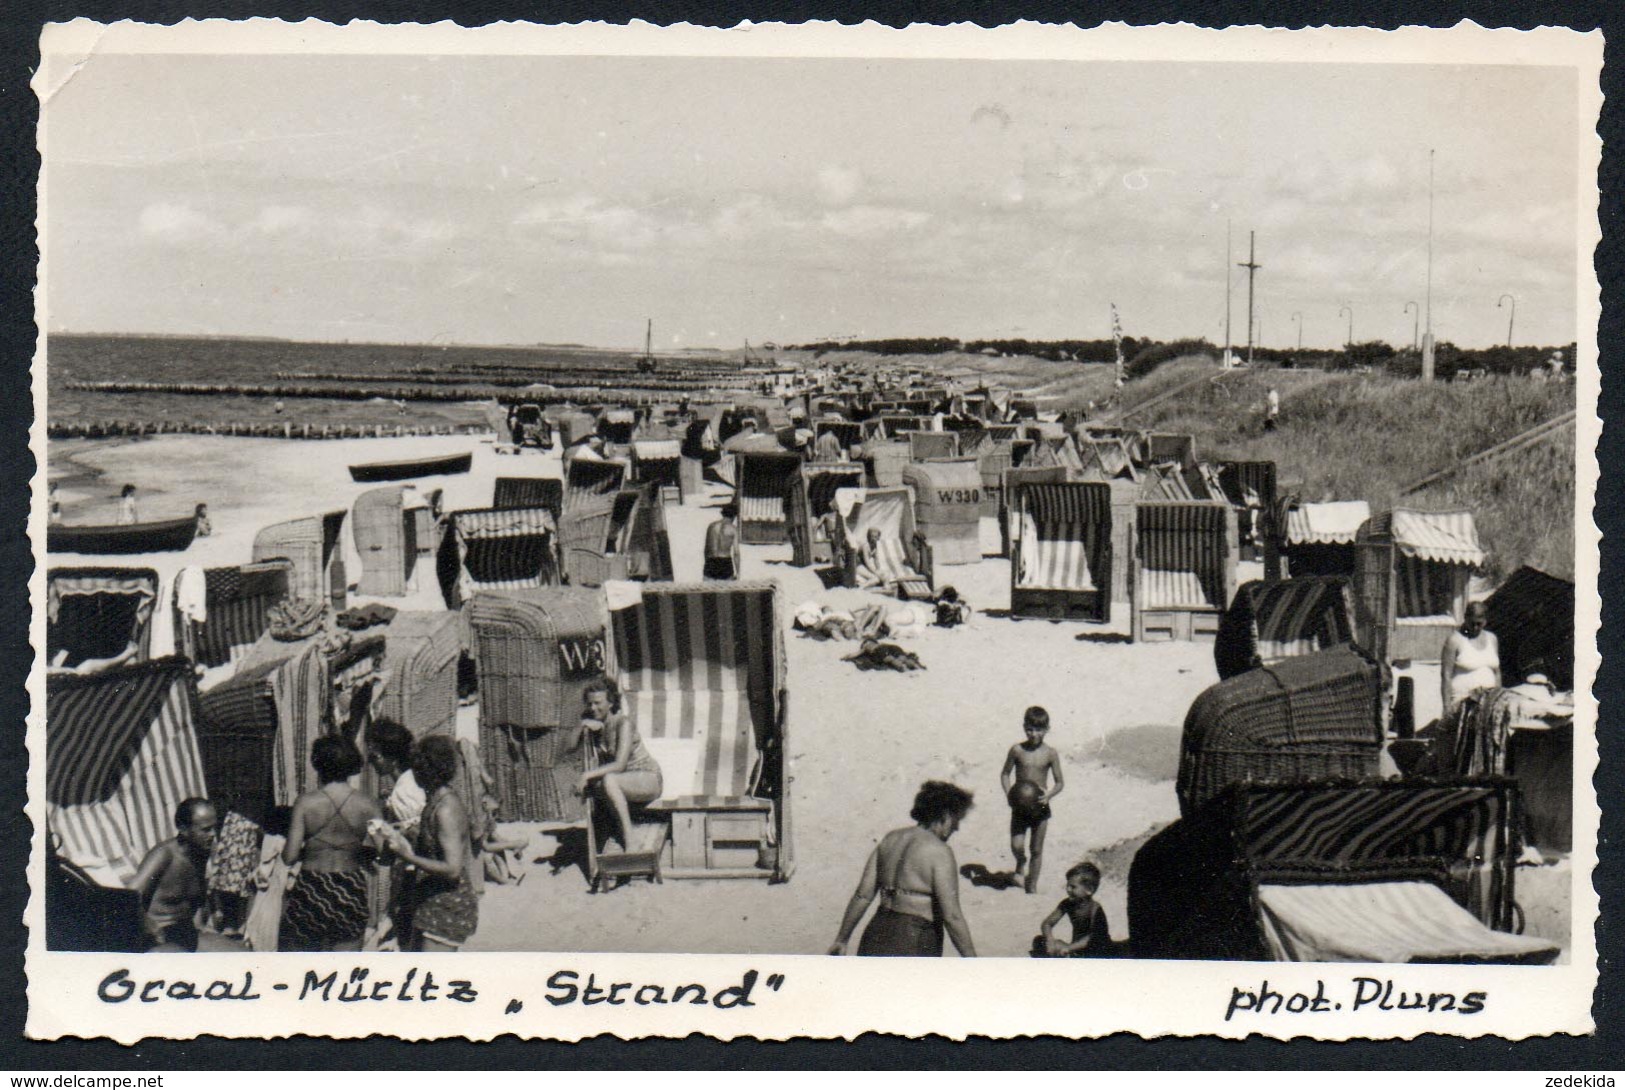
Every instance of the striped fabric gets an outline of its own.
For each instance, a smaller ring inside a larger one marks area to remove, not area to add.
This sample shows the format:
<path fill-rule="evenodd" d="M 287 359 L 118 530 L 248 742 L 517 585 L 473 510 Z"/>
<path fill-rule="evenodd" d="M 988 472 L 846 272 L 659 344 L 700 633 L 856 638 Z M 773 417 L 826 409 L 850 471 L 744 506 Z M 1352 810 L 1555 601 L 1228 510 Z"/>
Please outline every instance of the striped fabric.
<path fill-rule="evenodd" d="M 1289 545 L 1330 544 L 1350 544 L 1356 541 L 1360 528 L 1371 518 L 1369 504 L 1363 500 L 1300 504 L 1289 509 L 1286 518 L 1286 540 Z"/>
<path fill-rule="evenodd" d="M 1212 502 L 1185 503 L 1143 503 L 1136 507 L 1136 527 L 1142 608 L 1224 608 L 1226 567 L 1228 559 L 1227 523 L 1228 505 Z"/>
<path fill-rule="evenodd" d="M 1260 885 L 1258 897 L 1267 945 L 1275 958 L 1284 961 L 1346 961 L 1388 963 L 1431 962 L 1550 962 L 1558 952 L 1556 945 L 1542 939 L 1491 930 L 1454 901 L 1438 886 L 1422 881 L 1305 885 Z"/>
<path fill-rule="evenodd" d="M 555 584 L 560 580 L 557 561 L 558 537 L 551 512 L 542 508 L 518 508 L 510 509 L 481 509 L 452 512 L 449 525 L 456 544 L 458 565 L 456 601 L 463 601 L 480 589 L 514 589 Z"/>
<path fill-rule="evenodd" d="M 496 509 L 529 508 L 545 508 L 553 514 L 556 522 L 563 508 L 564 481 L 557 478 L 530 478 L 498 477 L 494 485 L 492 507 Z"/>
<path fill-rule="evenodd" d="M 1465 585 L 1465 572 L 1461 565 L 1433 562 L 1397 552 L 1394 558 L 1397 622 L 1454 624 L 1459 619 L 1456 615 L 1458 602 Z"/>
<path fill-rule="evenodd" d="M 208 570 L 204 571 L 207 620 L 200 624 L 192 623 L 194 657 L 201 664 L 212 668 L 241 658 L 268 629 L 270 609 L 289 597 L 292 565 L 284 560 Z"/>
<path fill-rule="evenodd" d="M 800 470 L 801 458 L 792 453 L 742 452 L 737 455 L 737 501 L 741 523 L 761 523 L 782 525 L 786 522 L 785 499 L 789 480 Z"/>
<path fill-rule="evenodd" d="M 611 633 L 622 686 L 635 724 L 662 768 L 668 806 L 681 796 L 744 796 L 750 793 L 757 763 L 756 734 L 776 727 L 776 698 L 783 679 L 777 595 L 773 584 L 644 587 L 640 604 L 611 612 Z"/>
<path fill-rule="evenodd" d="M 633 440 L 632 445 L 634 459 L 638 461 L 675 459 L 681 456 L 681 444 L 676 439 L 648 439 L 646 440 Z"/>
<path fill-rule="evenodd" d="M 1313 652 L 1354 639 L 1352 598 L 1346 581 L 1335 579 L 1299 579 L 1249 585 L 1248 605 L 1253 617 L 1257 655 L 1266 663 Z"/>
<path fill-rule="evenodd" d="M 61 855 L 103 885 L 120 889 L 131 880 L 147 852 L 174 833 L 173 813 L 182 800 L 207 794 L 193 721 L 194 701 L 189 660 L 168 658 L 84 677 L 54 677 L 47 680 L 46 753 L 47 821 L 61 844 Z"/>
<path fill-rule="evenodd" d="M 623 461 L 576 458 L 569 462 L 564 489 L 563 509 L 569 510 L 584 503 L 591 503 L 594 498 L 612 495 L 618 491 L 624 482 L 628 467 Z"/>
<path fill-rule="evenodd" d="M 834 508 L 834 494 L 838 489 L 856 486 L 861 487 L 863 482 L 863 470 L 861 465 L 844 463 L 838 466 L 809 464 L 803 468 L 808 508 L 811 516 L 815 520 L 831 512 Z"/>
<path fill-rule="evenodd" d="M 1110 488 L 1103 483 L 1055 482 L 1021 484 L 1017 489 L 1015 502 L 1021 513 L 1018 586 L 1035 589 L 1094 590 L 1110 580 L 1108 565 L 1112 517 Z"/>
<path fill-rule="evenodd" d="M 158 574 L 150 569 L 124 568 L 57 568 L 47 573 L 48 656 L 63 650 L 70 652 L 64 664 L 73 666 L 87 659 L 112 657 L 122 653 L 132 641 L 136 643 L 139 660 L 150 654 L 152 619 L 159 588 Z"/>
<path fill-rule="evenodd" d="M 1369 531 L 1372 537 L 1390 536 L 1401 554 L 1415 559 L 1476 567 L 1483 563 L 1485 555 L 1479 544 L 1474 517 L 1470 511 L 1425 512 L 1401 509 L 1373 517 Z"/>
<path fill-rule="evenodd" d="M 325 732 L 324 716 L 331 679 L 328 659 L 317 641 L 312 641 L 300 651 L 269 671 L 268 677 L 278 719 L 272 767 L 274 796 L 278 805 L 292 805 L 300 795 L 319 786 L 310 761 L 310 744 Z"/>
<path fill-rule="evenodd" d="M 1575 584 L 1526 566 L 1516 571 L 1486 600 L 1488 627 L 1499 639 L 1503 678 L 1512 685 L 1537 672 L 1546 674 L 1558 691 L 1573 690 L 1575 602 Z"/>

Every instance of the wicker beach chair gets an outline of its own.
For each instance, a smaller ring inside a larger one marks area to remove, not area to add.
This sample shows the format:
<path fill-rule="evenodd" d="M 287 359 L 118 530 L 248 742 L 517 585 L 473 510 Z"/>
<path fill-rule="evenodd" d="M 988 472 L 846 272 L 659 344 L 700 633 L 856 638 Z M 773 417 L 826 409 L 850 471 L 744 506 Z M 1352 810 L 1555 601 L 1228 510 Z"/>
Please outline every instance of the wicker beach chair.
<path fill-rule="evenodd" d="M 1012 485 L 1012 523 L 1020 529 L 1011 533 L 1011 617 L 1032 616 L 1060 619 L 1069 618 L 1103 622 L 1110 621 L 1113 559 L 1111 489 L 1105 482 L 1028 482 Z M 1013 470 L 1010 475 L 1033 471 Z"/>
<path fill-rule="evenodd" d="M 1447 638 L 1461 622 L 1465 609 L 1469 579 L 1485 560 L 1471 511 L 1425 511 L 1397 509 L 1373 516 L 1358 532 L 1359 566 L 1355 575 L 1359 598 L 1386 628 L 1385 654 L 1388 660 L 1438 661 Z"/>
<path fill-rule="evenodd" d="M 1197 816 L 1174 822 L 1139 849 L 1129 873 L 1128 919 L 1138 957 L 1216 960 L 1289 960 L 1546 963 L 1559 951 L 1550 941 L 1509 934 L 1514 924 L 1519 799 L 1516 786 L 1506 781 L 1380 782 L 1357 783 L 1237 784 L 1210 801 Z"/>
<path fill-rule="evenodd" d="M 1517 569 L 1485 602 L 1488 614 L 1486 627 L 1498 636 L 1502 677 L 1507 685 L 1516 684 L 1536 673 L 1544 674 L 1558 692 L 1574 689 L 1574 650 L 1575 584 L 1529 567 Z"/>
<path fill-rule="evenodd" d="M 1215 639 L 1219 620 L 1234 594 L 1237 558 L 1236 521 L 1233 509 L 1222 501 L 1167 502 L 1154 500 L 1136 505 L 1131 596 L 1134 641 Z"/>
<path fill-rule="evenodd" d="M 753 877 L 785 881 L 794 868 L 789 808 L 788 707 L 777 585 L 767 583 L 708 583 L 693 585 L 645 585 L 640 601 L 609 614 L 614 656 L 628 712 L 663 774 L 663 796 L 645 808 L 648 815 L 665 818 L 671 827 L 660 872 L 671 878 Z"/>
<path fill-rule="evenodd" d="M 892 488 L 838 489 L 835 494 L 836 531 L 832 536 L 832 562 L 846 587 L 860 587 L 862 555 L 870 528 L 880 531 L 881 570 L 879 588 L 905 599 L 928 600 L 934 597 L 934 568 L 931 546 L 916 528 L 912 490 L 902 487 Z"/>
<path fill-rule="evenodd" d="M 451 512 L 436 567 L 447 608 L 458 609 L 472 594 L 485 589 L 513 589 L 557 585 L 561 580 L 560 537 L 550 512 L 542 508 L 519 508 L 511 509 L 477 509 Z"/>
<path fill-rule="evenodd" d="M 463 653 L 463 623 L 456 612 L 428 611 L 399 611 L 384 628 L 387 681 L 374 699 L 373 714 L 375 718 L 389 718 L 406 727 L 415 737 L 454 733 L 457 710 L 459 662 Z"/>
<path fill-rule="evenodd" d="M 346 514 L 343 510 L 275 524 L 259 531 L 254 540 L 251 559 L 255 562 L 282 559 L 291 560 L 293 567 L 291 597 L 298 599 L 325 599 L 332 595 L 342 602 L 345 573 L 339 543 Z"/>
<path fill-rule="evenodd" d="M 569 586 L 477 593 L 465 608 L 480 678 L 480 748 L 487 773 L 491 776 L 504 820 L 523 820 L 578 825 L 587 821 L 587 806 L 573 791 L 587 760 L 577 726 L 584 706 L 582 693 L 587 683 L 613 669 L 613 648 L 607 640 L 603 596 L 596 591 Z"/>
<path fill-rule="evenodd" d="M 914 431 L 907 434 L 910 450 L 910 460 L 917 463 L 929 460 L 958 458 L 960 454 L 959 436 L 953 431 Z"/>
<path fill-rule="evenodd" d="M 191 661 L 175 656 L 84 675 L 52 675 L 46 679 L 45 738 L 46 822 L 62 858 L 97 885 L 121 890 L 129 885 L 147 852 L 174 834 L 174 812 L 183 799 L 208 795 L 194 722 L 197 697 Z"/>
<path fill-rule="evenodd" d="M 675 439 L 635 439 L 632 443 L 632 481 L 641 485 L 652 485 L 658 489 L 657 497 L 663 501 L 667 490 L 674 492 L 678 504 L 686 503 L 686 499 L 681 470 L 681 443 Z"/>
<path fill-rule="evenodd" d="M 1224 461 L 1216 465 L 1217 480 L 1225 498 L 1237 509 L 1242 561 L 1263 560 L 1267 579 L 1280 579 L 1280 552 L 1281 529 L 1276 523 L 1279 501 L 1276 463 L 1272 461 Z"/>
<path fill-rule="evenodd" d="M 1193 703 L 1185 719 L 1177 784 L 1182 814 L 1190 818 L 1205 802 L 1233 783 L 1373 778 L 1378 774 L 1382 737 L 1383 668 L 1353 647 L 1344 646 L 1252 669 L 1208 688 Z"/>
<path fill-rule="evenodd" d="M 930 544 L 934 563 L 940 565 L 976 564 L 982 559 L 980 525 L 982 501 L 982 477 L 975 458 L 945 458 L 937 460 L 914 462 L 903 469 L 903 484 L 913 491 L 918 529 Z"/>
<path fill-rule="evenodd" d="M 152 619 L 160 588 L 156 570 L 141 568 L 89 567 L 61 567 L 49 569 L 46 579 L 47 660 L 54 662 L 59 654 L 66 652 L 62 665 L 73 668 L 86 660 L 112 658 L 121 654 L 133 643 L 136 647 L 136 662 L 150 658 Z"/>
<path fill-rule="evenodd" d="M 494 484 L 492 507 L 496 509 L 537 508 L 547 509 L 553 516 L 556 524 L 561 518 L 563 510 L 564 482 L 559 478 L 519 477 L 498 477 Z"/>
<path fill-rule="evenodd" d="M 355 501 L 350 526 L 363 567 L 357 586 L 358 594 L 397 598 L 407 593 L 419 553 L 416 537 L 418 522 L 416 515 L 404 503 L 404 490 L 400 485 L 364 491 Z"/>
<path fill-rule="evenodd" d="M 1255 668 L 1357 641 L 1355 602 L 1350 580 L 1342 576 L 1298 578 L 1273 582 L 1255 581 L 1242 585 L 1221 620 L 1215 643 L 1215 661 L 1222 680 Z"/>
<path fill-rule="evenodd" d="M 177 647 L 201 665 L 211 667 L 223 665 L 242 657 L 269 629 L 271 609 L 289 597 L 292 580 L 293 564 L 286 559 L 204 570 L 206 615 L 204 621 L 195 621 L 175 606 Z"/>
<path fill-rule="evenodd" d="M 562 510 L 566 513 L 580 506 L 596 507 L 602 504 L 606 497 L 612 496 L 622 488 L 625 482 L 628 466 L 623 461 L 576 458 L 569 462 L 566 472 Z"/>
<path fill-rule="evenodd" d="M 798 454 L 786 451 L 755 451 L 741 450 L 735 452 L 735 501 L 738 507 L 739 536 L 743 544 L 774 544 L 787 541 L 786 498 L 789 482 L 799 471 L 803 461 Z"/>
<path fill-rule="evenodd" d="M 862 487 L 865 469 L 859 464 L 846 462 L 830 463 L 808 462 L 801 465 L 796 476 L 789 481 L 786 511 L 787 528 L 792 547 L 792 564 L 801 567 L 830 561 L 832 553 L 827 517 L 833 512 L 835 491 L 844 487 Z"/>

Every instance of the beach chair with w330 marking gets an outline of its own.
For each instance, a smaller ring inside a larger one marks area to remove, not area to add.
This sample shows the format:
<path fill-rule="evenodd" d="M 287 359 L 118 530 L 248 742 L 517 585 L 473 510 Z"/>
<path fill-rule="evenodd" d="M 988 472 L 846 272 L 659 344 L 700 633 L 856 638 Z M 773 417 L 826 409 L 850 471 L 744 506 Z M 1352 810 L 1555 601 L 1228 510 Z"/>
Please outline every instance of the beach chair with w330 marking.
<path fill-rule="evenodd" d="M 708 583 L 684 585 L 644 585 L 638 602 L 612 611 L 610 625 L 625 709 L 662 771 L 663 796 L 643 808 L 646 815 L 666 819 L 671 829 L 659 870 L 668 878 L 755 878 L 787 880 L 793 869 L 788 786 L 787 701 L 778 591 L 772 583 Z"/>

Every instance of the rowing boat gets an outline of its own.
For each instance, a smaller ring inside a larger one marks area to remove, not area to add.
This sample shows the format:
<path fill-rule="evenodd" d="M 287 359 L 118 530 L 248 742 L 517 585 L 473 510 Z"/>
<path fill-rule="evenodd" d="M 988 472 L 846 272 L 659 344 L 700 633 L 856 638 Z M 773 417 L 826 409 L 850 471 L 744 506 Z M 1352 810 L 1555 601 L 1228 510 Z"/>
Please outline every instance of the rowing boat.
<path fill-rule="evenodd" d="M 353 482 L 375 482 L 392 481 L 439 475 L 467 473 L 471 467 L 472 453 L 459 454 L 399 461 L 359 464 L 348 466 Z"/>
<path fill-rule="evenodd" d="M 160 552 L 183 551 L 191 545 L 197 530 L 197 517 L 118 525 L 52 525 L 47 528 L 47 551 L 87 554 L 115 554 L 124 555 Z"/>

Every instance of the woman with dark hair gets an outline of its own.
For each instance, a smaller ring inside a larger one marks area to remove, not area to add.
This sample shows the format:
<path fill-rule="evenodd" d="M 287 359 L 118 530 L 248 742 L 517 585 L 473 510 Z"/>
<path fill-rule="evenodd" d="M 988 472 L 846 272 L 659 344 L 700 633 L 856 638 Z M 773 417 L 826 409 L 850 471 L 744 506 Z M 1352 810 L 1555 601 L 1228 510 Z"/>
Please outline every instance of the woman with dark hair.
<path fill-rule="evenodd" d="M 359 951 L 369 922 L 367 874 L 368 824 L 381 815 L 376 803 L 347 782 L 363 769 L 363 758 L 350 741 L 335 734 L 316 739 L 311 748 L 311 762 L 321 786 L 295 800 L 282 859 L 286 866 L 302 863 L 300 873 L 285 897 L 278 946 L 281 951 Z"/>
<path fill-rule="evenodd" d="M 121 488 L 119 516 L 117 522 L 121 525 L 132 525 L 139 522 L 139 517 L 136 498 L 136 488 L 134 484 L 127 483 Z"/>
<path fill-rule="evenodd" d="M 414 948 L 423 951 L 456 951 L 472 936 L 478 924 L 478 901 L 469 881 L 468 868 L 471 848 L 470 817 L 451 786 L 457 773 L 459 757 L 455 743 L 448 737 L 433 735 L 418 740 L 411 753 L 411 771 L 427 799 L 414 837 L 410 840 L 394 827 L 384 826 L 382 833 L 388 845 L 402 861 L 416 870 L 415 878 L 403 895 L 411 910 L 412 929 L 415 934 Z"/>
<path fill-rule="evenodd" d="M 917 824 L 889 832 L 869 857 L 859 883 L 845 911 L 837 938 L 828 953 L 845 954 L 850 937 L 878 894 L 882 904 L 864 932 L 857 952 L 859 956 L 941 956 L 944 928 L 962 957 L 976 957 L 973 941 L 959 904 L 957 862 L 947 843 L 972 806 L 973 794 L 951 783 L 930 780 L 919 788 L 910 815 Z"/>
<path fill-rule="evenodd" d="M 382 804 L 388 819 L 405 828 L 416 825 L 426 802 L 425 793 L 418 785 L 411 769 L 413 738 L 406 728 L 393 720 L 381 718 L 373 721 L 366 732 L 368 762 L 378 775 Z"/>
<path fill-rule="evenodd" d="M 582 775 L 577 792 L 585 796 L 595 783 L 616 814 L 624 850 L 630 850 L 630 803 L 647 803 L 659 798 L 664 788 L 661 767 L 648 752 L 636 729 L 622 710 L 622 695 L 617 684 L 609 677 L 602 677 L 588 684 L 583 693 L 586 707 L 581 726 L 588 735 L 600 764 Z"/>

